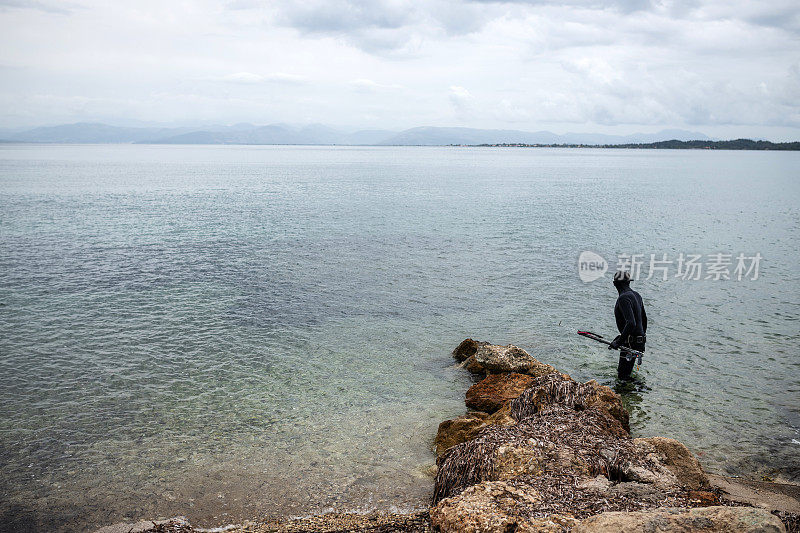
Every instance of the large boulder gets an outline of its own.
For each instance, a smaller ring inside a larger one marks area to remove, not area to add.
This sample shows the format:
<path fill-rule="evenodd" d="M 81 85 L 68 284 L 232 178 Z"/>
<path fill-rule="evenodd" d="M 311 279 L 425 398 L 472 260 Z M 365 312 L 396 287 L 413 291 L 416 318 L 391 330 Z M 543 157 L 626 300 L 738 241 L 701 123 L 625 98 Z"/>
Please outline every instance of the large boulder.
<path fill-rule="evenodd" d="M 545 411 L 521 420 L 515 424 L 502 426 L 496 424 L 482 428 L 474 438 L 450 448 L 439 458 L 434 497 L 435 501 L 457 494 L 471 485 L 485 481 L 509 480 L 524 476 L 585 478 L 600 475 L 618 478 L 621 465 L 629 461 L 634 450 L 631 441 L 618 421 L 602 409 L 590 408 L 579 411 L 563 406 L 553 406 Z"/>
<path fill-rule="evenodd" d="M 513 345 L 493 345 L 486 342 L 481 342 L 466 338 L 454 351 L 453 356 L 467 368 L 470 372 L 478 374 L 505 373 L 510 372 L 527 374 L 537 376 L 558 372 L 554 367 L 540 362 L 528 354 L 525 350 Z"/>
<path fill-rule="evenodd" d="M 632 440 L 636 450 L 636 459 L 623 467 L 623 473 L 629 480 L 653 484 L 661 490 L 678 490 L 683 489 L 696 490 L 709 487 L 709 481 L 699 462 L 686 446 L 676 440 L 662 437 L 652 437 L 648 438 L 639 438 Z"/>
<path fill-rule="evenodd" d="M 490 413 L 497 411 L 508 401 L 517 397 L 525 391 L 536 378 L 529 375 L 517 373 L 505 373 L 501 374 L 491 374 L 469 388 L 466 394 L 466 404 L 469 408 Z"/>
<path fill-rule="evenodd" d="M 763 508 L 716 506 L 690 509 L 664 508 L 650 511 L 628 512 L 605 512 L 585 519 L 572 529 L 573 533 L 692 533 L 700 531 L 707 533 L 785 533 L 785 528 L 781 521 Z"/>
<path fill-rule="evenodd" d="M 540 413 L 553 406 L 559 406 L 568 407 L 579 411 L 591 408 L 596 408 L 604 411 L 619 422 L 626 435 L 629 431 L 629 415 L 622 403 L 620 396 L 608 387 L 599 384 L 593 380 L 586 383 L 580 383 L 573 380 L 567 375 L 559 373 L 553 373 L 535 378 L 524 392 L 510 402 L 511 415 L 518 421 Z"/>
<path fill-rule="evenodd" d="M 538 495 L 533 491 L 523 490 L 502 482 L 494 482 L 488 481 L 471 486 L 455 497 L 444 499 L 430 509 L 431 525 L 441 533 L 477 533 L 521 531 L 532 531 L 524 517 L 530 507 L 537 505 L 539 501 Z"/>

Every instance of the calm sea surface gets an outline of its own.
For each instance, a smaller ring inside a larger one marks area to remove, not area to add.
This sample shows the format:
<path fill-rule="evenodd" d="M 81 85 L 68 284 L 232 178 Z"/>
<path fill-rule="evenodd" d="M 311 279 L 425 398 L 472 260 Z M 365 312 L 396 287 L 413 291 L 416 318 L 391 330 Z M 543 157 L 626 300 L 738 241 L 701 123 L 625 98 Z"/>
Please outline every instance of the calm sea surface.
<path fill-rule="evenodd" d="M 46 146 L 0 145 L 0 527 L 15 531 L 82 530 L 121 520 L 185 514 L 199 525 L 212 526 L 250 518 L 339 509 L 408 509 L 425 506 L 431 493 L 432 443 L 439 421 L 464 413 L 463 396 L 472 379 L 454 365 L 449 352 L 465 337 L 518 345 L 581 380 L 594 379 L 619 389 L 632 412 L 632 430 L 636 436 L 662 435 L 684 440 L 712 472 L 800 481 L 800 153 L 762 152 L 384 147 L 380 148 L 200 146 Z M 618 254 L 644 254 L 645 264 L 634 286 L 643 295 L 650 320 L 647 357 L 632 388 L 615 384 L 615 359 L 607 349 L 574 334 L 581 327 L 612 335 L 615 292 L 608 277 L 586 284 L 578 277 L 577 258 L 584 249 L 601 254 L 615 267 Z M 675 261 L 680 254 L 733 254 L 730 280 L 681 280 L 676 264 L 646 280 L 651 253 Z M 762 255 L 757 279 L 735 279 L 737 254 Z"/>

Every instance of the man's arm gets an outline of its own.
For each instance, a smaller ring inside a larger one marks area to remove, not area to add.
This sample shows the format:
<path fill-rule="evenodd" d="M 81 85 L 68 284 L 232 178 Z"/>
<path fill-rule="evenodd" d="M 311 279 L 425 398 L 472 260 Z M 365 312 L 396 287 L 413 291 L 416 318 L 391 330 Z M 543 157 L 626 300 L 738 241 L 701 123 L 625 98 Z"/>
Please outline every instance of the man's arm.
<path fill-rule="evenodd" d="M 643 331 L 646 333 L 647 327 L 647 316 L 645 311 L 645 307 L 642 300 L 641 308 L 642 320 Z"/>
<path fill-rule="evenodd" d="M 609 349 L 616 349 L 623 344 L 625 339 L 626 339 L 635 332 L 636 324 L 635 315 L 630 297 L 619 298 L 618 302 L 619 308 L 625 322 L 625 325 L 619 337 L 614 340 L 609 347 Z"/>

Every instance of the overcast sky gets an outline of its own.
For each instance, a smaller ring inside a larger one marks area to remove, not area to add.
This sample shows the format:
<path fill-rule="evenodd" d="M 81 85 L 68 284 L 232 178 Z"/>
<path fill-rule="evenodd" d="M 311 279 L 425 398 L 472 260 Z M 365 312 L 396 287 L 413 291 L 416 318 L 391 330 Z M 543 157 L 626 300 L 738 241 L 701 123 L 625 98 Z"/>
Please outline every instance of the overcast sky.
<path fill-rule="evenodd" d="M 727 0 L 697 1 L 596 0 L 538 1 L 331 0 L 275 1 L 241 0 L 103 1 L 0 0 L 0 128 L 85 121 L 131 124 L 137 121 L 169 124 L 236 123 L 320 123 L 366 128 L 399 129 L 422 125 L 612 133 L 648 132 L 671 127 L 701 131 L 713 136 L 760 136 L 776 140 L 800 139 L 800 4 L 797 0 L 755 1 Z"/>

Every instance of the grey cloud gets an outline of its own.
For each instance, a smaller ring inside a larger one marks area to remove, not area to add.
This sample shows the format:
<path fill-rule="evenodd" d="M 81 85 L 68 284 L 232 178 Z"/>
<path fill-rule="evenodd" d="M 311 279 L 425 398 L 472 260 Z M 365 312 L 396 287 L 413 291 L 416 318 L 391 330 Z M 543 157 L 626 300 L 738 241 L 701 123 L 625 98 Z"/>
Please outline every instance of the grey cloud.
<path fill-rule="evenodd" d="M 32 0 L 0 0 L 0 10 L 12 8 L 19 9 L 31 9 L 50 13 L 66 15 L 71 13 L 76 6 L 69 3 L 60 3 Z"/>
<path fill-rule="evenodd" d="M 315 0 L 299 4 L 284 3 L 276 6 L 276 21 L 280 24 L 307 34 L 338 36 L 365 51 L 382 55 L 414 56 L 417 49 L 416 42 L 440 35 L 460 35 L 480 30 L 488 20 L 487 8 L 474 3 L 455 0 L 432 2 L 424 0 L 377 0 L 372 2 L 360 0 Z"/>
<path fill-rule="evenodd" d="M 647 10 L 653 8 L 654 4 L 652 0 L 470 0 L 470 2 L 488 4 L 518 4 L 534 6 L 578 7 L 590 9 L 614 9 L 626 13 L 643 10 Z"/>
<path fill-rule="evenodd" d="M 333 1 L 319 0 L 294 4 L 285 3 L 280 9 L 282 22 L 288 25 L 304 31 L 316 33 L 343 32 L 367 28 L 397 29 L 409 24 L 414 18 L 414 9 L 409 3 L 383 0 L 368 2 L 349 0 L 337 0 Z"/>

